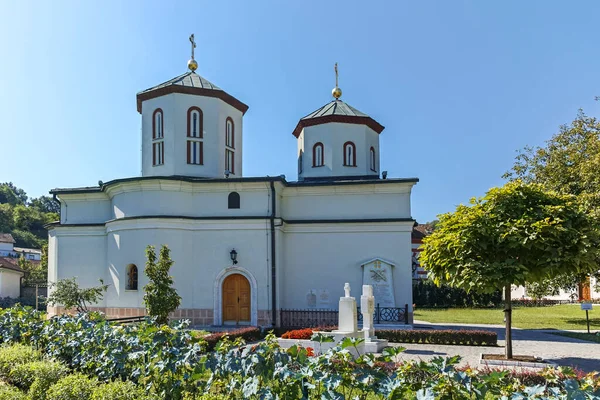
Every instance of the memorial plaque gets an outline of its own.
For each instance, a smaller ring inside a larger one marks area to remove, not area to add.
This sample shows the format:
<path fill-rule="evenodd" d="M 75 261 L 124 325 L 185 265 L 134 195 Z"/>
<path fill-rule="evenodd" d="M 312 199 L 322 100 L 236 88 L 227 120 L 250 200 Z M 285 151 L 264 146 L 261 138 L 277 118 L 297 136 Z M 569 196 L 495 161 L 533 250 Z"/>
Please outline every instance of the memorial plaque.
<path fill-rule="evenodd" d="M 318 304 L 318 308 L 330 308 L 329 293 L 327 289 L 319 289 L 317 299 Z"/>
<path fill-rule="evenodd" d="M 310 289 L 306 296 L 308 309 L 309 308 L 316 308 L 317 304 L 317 296 L 316 292 L 318 292 L 314 289 Z"/>
<path fill-rule="evenodd" d="M 375 304 L 378 304 L 382 307 L 395 307 L 394 288 L 392 274 L 392 265 L 381 260 L 376 259 L 366 264 L 362 265 L 363 271 L 363 285 L 371 285 L 373 288 L 373 295 L 375 299 Z"/>

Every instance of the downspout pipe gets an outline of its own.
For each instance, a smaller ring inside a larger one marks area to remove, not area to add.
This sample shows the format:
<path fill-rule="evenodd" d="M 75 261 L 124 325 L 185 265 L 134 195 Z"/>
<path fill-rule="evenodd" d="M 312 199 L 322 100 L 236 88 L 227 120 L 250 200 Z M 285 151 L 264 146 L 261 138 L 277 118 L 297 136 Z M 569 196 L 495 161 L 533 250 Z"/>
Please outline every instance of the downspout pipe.
<path fill-rule="evenodd" d="M 277 294 L 276 281 L 277 283 L 276 266 L 276 249 L 275 228 L 276 206 L 276 193 L 273 179 L 270 181 L 271 199 L 271 210 L 272 210 L 270 218 L 271 242 L 271 271 L 272 305 L 272 326 L 276 326 L 277 316 L 277 308 L 276 306 Z"/>

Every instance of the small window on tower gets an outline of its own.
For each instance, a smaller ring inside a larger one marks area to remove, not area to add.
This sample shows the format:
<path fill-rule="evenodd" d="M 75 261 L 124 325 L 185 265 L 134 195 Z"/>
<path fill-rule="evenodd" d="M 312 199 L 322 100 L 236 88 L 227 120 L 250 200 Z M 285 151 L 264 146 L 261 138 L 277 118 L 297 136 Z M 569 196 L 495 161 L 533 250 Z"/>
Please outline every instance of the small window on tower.
<path fill-rule="evenodd" d="M 324 165 L 324 149 L 323 145 L 321 142 L 317 143 L 313 146 L 313 167 L 320 167 Z"/>
<path fill-rule="evenodd" d="M 201 109 L 197 107 L 192 107 L 188 109 L 187 118 L 187 136 L 188 136 L 186 152 L 187 156 L 187 164 L 196 165 L 203 165 L 203 114 Z"/>
<path fill-rule="evenodd" d="M 163 112 L 160 108 L 155 110 L 153 114 L 152 127 L 152 166 L 158 166 L 164 164 L 164 121 Z"/>
<path fill-rule="evenodd" d="M 228 208 L 231 209 L 239 209 L 240 207 L 240 197 L 239 193 L 235 192 L 231 192 L 228 197 Z"/>
<path fill-rule="evenodd" d="M 234 124 L 232 118 L 228 117 L 226 120 L 225 143 L 226 148 L 225 151 L 225 171 L 231 174 L 235 174 L 235 163 L 234 165 L 235 157 L 235 137 Z"/>
<path fill-rule="evenodd" d="M 376 172 L 376 155 L 374 147 L 371 147 L 370 150 L 370 170 Z"/>
<path fill-rule="evenodd" d="M 354 143 L 352 142 L 346 142 L 343 147 L 344 155 L 344 161 L 343 165 L 345 166 L 356 167 L 356 148 Z"/>

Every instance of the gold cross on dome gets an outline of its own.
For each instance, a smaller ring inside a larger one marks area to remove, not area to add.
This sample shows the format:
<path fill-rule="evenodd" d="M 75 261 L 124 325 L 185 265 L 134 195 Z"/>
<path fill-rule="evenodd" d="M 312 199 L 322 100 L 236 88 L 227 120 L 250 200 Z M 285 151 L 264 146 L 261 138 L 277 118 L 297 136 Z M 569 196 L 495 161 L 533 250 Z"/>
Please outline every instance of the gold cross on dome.
<path fill-rule="evenodd" d="M 194 49 L 196 48 L 196 44 L 194 40 L 194 34 L 193 34 L 189 37 L 189 41 L 191 42 L 191 58 L 193 61 L 194 57 Z"/>
<path fill-rule="evenodd" d="M 335 87 L 338 87 L 338 64 L 336 61 L 334 68 L 336 80 Z"/>

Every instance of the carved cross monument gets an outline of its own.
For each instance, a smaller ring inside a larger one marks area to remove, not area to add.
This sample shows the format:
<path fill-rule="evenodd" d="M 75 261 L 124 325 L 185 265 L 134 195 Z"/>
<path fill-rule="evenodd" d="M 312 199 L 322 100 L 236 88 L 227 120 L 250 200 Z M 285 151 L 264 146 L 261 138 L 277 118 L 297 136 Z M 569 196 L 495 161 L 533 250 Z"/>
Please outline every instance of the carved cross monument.
<path fill-rule="evenodd" d="M 374 305 L 373 287 L 370 285 L 362 285 L 363 291 L 361 298 L 361 312 L 363 315 L 363 332 L 365 341 L 370 341 L 375 338 L 373 322 L 373 318 L 375 303 Z"/>

